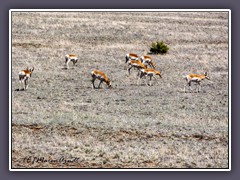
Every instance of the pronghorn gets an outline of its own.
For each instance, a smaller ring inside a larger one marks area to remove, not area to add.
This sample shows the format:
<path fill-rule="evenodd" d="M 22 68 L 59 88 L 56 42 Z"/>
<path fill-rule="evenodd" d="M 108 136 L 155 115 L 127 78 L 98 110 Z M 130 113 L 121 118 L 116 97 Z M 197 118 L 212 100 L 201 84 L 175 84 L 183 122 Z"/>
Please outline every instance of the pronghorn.
<path fill-rule="evenodd" d="M 73 63 L 73 65 L 77 65 L 76 64 L 78 60 L 77 56 L 74 54 L 69 54 L 65 55 L 65 64 L 67 69 L 70 67 L 68 65 L 71 60 Z"/>
<path fill-rule="evenodd" d="M 29 69 L 28 66 L 25 70 L 21 70 L 19 73 L 19 80 L 20 84 L 23 84 L 23 80 L 24 82 L 24 88 L 22 88 L 26 90 L 28 87 L 28 82 L 31 76 L 33 71 L 34 71 L 34 67 L 31 69 Z"/>
<path fill-rule="evenodd" d="M 189 84 L 189 89 L 192 90 L 191 86 L 191 82 L 196 82 L 198 86 L 198 92 L 200 92 L 200 86 L 201 88 L 200 83 L 200 82 L 206 78 L 206 79 L 210 80 L 210 79 L 207 72 L 205 72 L 205 73 L 201 75 L 197 74 L 191 74 L 184 76 L 184 79 L 186 79 L 188 86 Z M 185 93 L 186 92 L 185 90 L 185 86 L 184 89 Z"/>
<path fill-rule="evenodd" d="M 137 54 L 129 53 L 127 54 L 126 55 L 126 63 L 131 60 L 139 60 L 139 58 Z"/>
<path fill-rule="evenodd" d="M 99 89 L 100 87 L 103 81 L 104 82 L 109 86 L 109 88 L 113 87 L 111 85 L 111 83 L 109 79 L 105 73 L 101 71 L 97 70 L 95 70 L 91 72 L 92 78 L 92 87 L 95 88 L 96 88 L 94 84 L 95 80 L 98 79 L 100 80 L 100 82 L 98 86 Z"/>
<path fill-rule="evenodd" d="M 144 55 L 140 57 L 140 61 L 144 64 L 148 64 L 150 66 L 155 69 L 155 64 L 152 60 L 151 56 Z"/>
<path fill-rule="evenodd" d="M 148 67 L 142 63 L 140 62 L 142 61 L 135 60 L 132 60 L 128 61 L 128 67 L 129 65 L 128 71 L 130 76 L 130 71 L 132 67 L 137 68 L 137 70 L 145 69 Z"/>
<path fill-rule="evenodd" d="M 139 79 L 145 76 L 149 76 L 150 77 L 150 81 L 149 84 L 145 83 L 150 86 L 151 86 L 151 81 L 153 76 L 154 79 L 156 74 L 157 75 L 161 78 L 162 78 L 161 72 L 151 68 L 146 68 L 148 69 L 141 69 L 141 73 Z"/>

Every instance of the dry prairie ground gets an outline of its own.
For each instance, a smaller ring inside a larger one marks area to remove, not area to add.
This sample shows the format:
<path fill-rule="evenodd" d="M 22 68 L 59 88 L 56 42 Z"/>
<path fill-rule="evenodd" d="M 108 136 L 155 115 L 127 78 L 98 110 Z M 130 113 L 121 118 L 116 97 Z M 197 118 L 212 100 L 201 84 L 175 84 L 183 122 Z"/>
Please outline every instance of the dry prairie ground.
<path fill-rule="evenodd" d="M 222 12 L 12 12 L 12 118 L 12 168 L 228 168 L 228 137 L 229 133 L 228 128 L 228 69 L 228 12 Z M 162 40 L 171 48 L 166 55 L 152 55 L 153 59 L 157 66 L 156 70 L 161 70 L 163 78 L 154 81 L 153 86 L 146 86 L 143 79 L 137 85 L 136 70 L 129 77 L 126 69 L 125 54 L 131 52 L 141 55 L 146 54 L 149 50 L 152 42 Z M 182 76 L 191 73 L 202 73 L 207 70 L 211 79 L 202 81 L 202 91 L 198 93 L 184 93 L 183 88 L 186 83 Z M 102 89 L 92 89 L 90 72 L 96 68 L 104 71 L 112 81 L 113 89 L 108 89 L 104 84 Z M 19 91 L 18 72 L 27 66 L 35 68 L 27 91 Z M 79 57 L 79 62 L 75 67 L 70 63 L 70 69 L 66 70 L 64 66 L 64 56 L 68 53 L 76 53 Z M 49 162 L 60 158 L 69 159 L 78 158 L 77 161 L 65 163 L 59 161 Z M 48 161 L 33 161 L 34 157 L 43 158 Z"/>

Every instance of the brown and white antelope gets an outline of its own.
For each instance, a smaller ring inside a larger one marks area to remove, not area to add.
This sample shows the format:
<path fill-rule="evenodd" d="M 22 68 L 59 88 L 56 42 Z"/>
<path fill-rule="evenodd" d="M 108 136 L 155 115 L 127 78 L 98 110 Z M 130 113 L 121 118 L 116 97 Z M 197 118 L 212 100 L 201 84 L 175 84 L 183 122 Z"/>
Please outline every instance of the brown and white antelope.
<path fill-rule="evenodd" d="M 154 70 L 155 68 L 155 64 L 152 59 L 152 57 L 147 55 L 144 55 L 140 57 L 140 61 L 144 64 L 146 64 L 153 68 Z"/>
<path fill-rule="evenodd" d="M 73 54 L 69 54 L 65 55 L 65 63 L 67 70 L 69 67 L 69 65 L 68 65 L 71 60 L 73 62 L 73 66 L 74 64 L 75 66 L 78 61 L 77 55 Z"/>
<path fill-rule="evenodd" d="M 29 80 L 31 76 L 33 71 L 34 71 L 34 67 L 31 69 L 27 67 L 26 69 L 20 71 L 19 74 L 19 80 L 20 84 L 23 84 L 24 81 L 24 85 L 23 88 L 25 91 L 28 87 Z"/>
<path fill-rule="evenodd" d="M 128 53 L 127 55 L 126 53 L 126 63 L 131 60 L 139 60 L 139 58 L 137 54 L 132 53 Z"/>
<path fill-rule="evenodd" d="M 95 88 L 96 88 L 94 84 L 95 80 L 98 79 L 100 80 L 100 82 L 98 86 L 98 88 L 100 88 L 103 81 L 104 82 L 108 85 L 109 88 L 113 87 L 111 85 L 111 83 L 109 79 L 105 73 L 101 71 L 97 70 L 95 70 L 91 72 L 92 78 L 92 87 Z"/>
<path fill-rule="evenodd" d="M 154 76 L 158 75 L 161 79 L 162 77 L 161 72 L 151 68 L 146 68 L 148 69 L 141 69 L 141 73 L 139 79 L 144 77 L 149 76 L 150 77 L 150 81 L 149 84 L 147 84 L 147 82 L 145 83 L 150 86 L 153 84 L 151 84 L 152 78 L 157 78 Z"/>
<path fill-rule="evenodd" d="M 193 82 L 197 83 L 198 87 L 198 92 L 200 92 L 200 88 L 201 88 L 200 82 L 205 79 L 211 80 L 210 79 L 207 72 L 203 73 L 205 74 L 189 74 L 185 76 L 184 75 L 184 79 L 187 81 L 187 85 L 189 86 L 190 91 L 192 91 L 191 84 Z M 186 92 L 185 90 L 185 86 L 184 88 L 184 92 Z"/>
<path fill-rule="evenodd" d="M 132 60 L 128 61 L 128 67 L 129 65 L 128 71 L 130 76 L 130 71 L 133 67 L 136 68 L 137 68 L 138 72 L 142 69 L 146 69 L 148 67 L 142 63 L 140 62 L 142 61 L 136 60 Z"/>

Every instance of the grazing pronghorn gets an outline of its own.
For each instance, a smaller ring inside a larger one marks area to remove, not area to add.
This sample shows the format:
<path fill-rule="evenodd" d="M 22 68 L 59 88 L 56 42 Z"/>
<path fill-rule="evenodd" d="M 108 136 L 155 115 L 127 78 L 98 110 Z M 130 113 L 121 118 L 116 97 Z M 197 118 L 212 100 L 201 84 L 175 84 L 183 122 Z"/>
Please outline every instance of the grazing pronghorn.
<path fill-rule="evenodd" d="M 92 82 L 93 88 L 96 88 L 94 84 L 95 80 L 98 79 L 100 80 L 100 82 L 98 86 L 99 89 L 100 87 L 103 81 L 104 82 L 109 86 L 109 88 L 113 87 L 111 85 L 111 83 L 109 79 L 105 73 L 101 71 L 97 70 L 95 70 L 91 72 L 92 78 Z"/>
<path fill-rule="evenodd" d="M 128 67 L 129 65 L 128 71 L 130 76 L 130 72 L 131 68 L 134 68 L 132 67 L 137 68 L 137 70 L 145 69 L 148 67 L 142 63 L 140 62 L 142 61 L 135 60 L 131 60 L 129 61 L 128 62 Z"/>
<path fill-rule="evenodd" d="M 65 55 L 65 64 L 67 69 L 70 67 L 68 65 L 71 60 L 73 63 L 73 65 L 77 65 L 76 64 L 78 60 L 77 56 L 74 54 L 69 54 Z"/>
<path fill-rule="evenodd" d="M 131 60 L 139 60 L 139 58 L 137 54 L 132 53 L 128 53 L 127 55 L 126 53 L 126 63 Z"/>
<path fill-rule="evenodd" d="M 147 84 L 147 82 L 145 83 L 150 86 L 151 86 L 151 81 L 153 76 L 154 79 L 156 74 L 157 75 L 161 78 L 162 78 L 161 72 L 151 68 L 146 68 L 148 69 L 141 69 L 141 71 L 140 78 L 139 79 L 143 77 L 145 76 L 149 76 L 150 77 L 150 81 L 149 84 Z"/>
<path fill-rule="evenodd" d="M 22 88 L 26 90 L 28 87 L 28 82 L 31 76 L 33 71 L 34 71 L 34 67 L 31 69 L 29 69 L 28 67 L 25 69 L 20 71 L 19 74 L 19 80 L 20 84 L 23 84 L 23 80 L 24 82 L 24 88 Z"/>
<path fill-rule="evenodd" d="M 187 82 L 187 84 L 189 87 L 190 91 L 192 91 L 191 84 L 192 82 L 196 82 L 198 86 L 198 92 L 200 92 L 200 86 L 201 88 L 200 82 L 205 79 L 211 80 L 210 79 L 207 72 L 204 72 L 206 73 L 199 75 L 201 74 L 191 74 L 184 76 L 184 80 L 185 78 Z M 185 86 L 184 88 L 184 92 L 186 92 L 185 90 Z"/>
<path fill-rule="evenodd" d="M 155 69 L 155 64 L 152 60 L 151 56 L 145 55 L 144 55 L 140 57 L 140 61 L 144 64 L 148 64 L 150 66 Z"/>

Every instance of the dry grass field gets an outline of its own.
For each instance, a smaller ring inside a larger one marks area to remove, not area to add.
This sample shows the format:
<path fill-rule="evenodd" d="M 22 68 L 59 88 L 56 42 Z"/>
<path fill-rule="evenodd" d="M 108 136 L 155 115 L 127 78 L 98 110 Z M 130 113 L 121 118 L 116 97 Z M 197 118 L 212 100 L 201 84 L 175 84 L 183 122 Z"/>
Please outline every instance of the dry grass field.
<path fill-rule="evenodd" d="M 12 12 L 12 75 L 11 79 L 12 87 L 12 168 L 229 168 L 228 157 L 229 153 L 228 140 L 229 134 L 228 103 L 228 67 L 228 12 Z M 156 69 L 161 71 L 163 77 L 153 81 L 153 86 L 146 86 L 144 78 L 137 83 L 137 70 L 133 70 L 131 76 L 128 75 L 125 55 L 130 52 L 141 55 L 148 54 L 151 43 L 156 41 L 164 41 L 170 48 L 168 54 L 158 55 L 151 55 L 156 65 Z M 202 89 L 200 93 L 184 91 L 185 81 L 182 76 L 191 73 L 203 74 L 207 70 L 211 79 L 202 81 Z M 90 72 L 95 69 L 103 70 L 110 78 L 113 88 L 109 89 L 104 83 L 101 89 L 92 89 Z M 18 78 L 18 72 L 28 66 L 35 68 L 26 91 L 19 91 L 20 84 Z M 79 60 L 76 66 L 69 62 L 69 69 L 65 69 L 65 56 L 68 52 L 78 54 Z"/>

